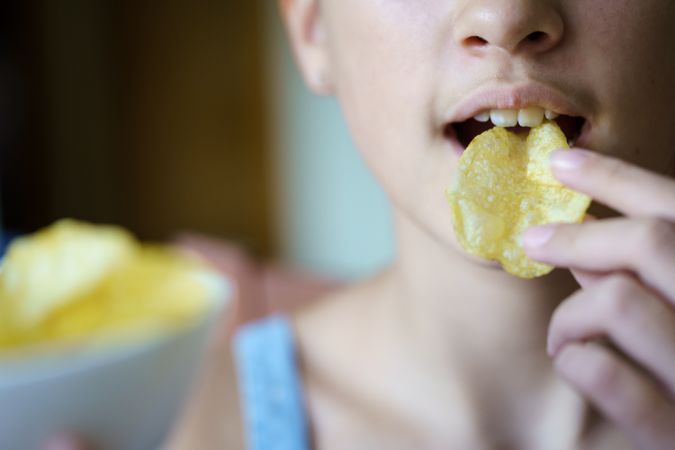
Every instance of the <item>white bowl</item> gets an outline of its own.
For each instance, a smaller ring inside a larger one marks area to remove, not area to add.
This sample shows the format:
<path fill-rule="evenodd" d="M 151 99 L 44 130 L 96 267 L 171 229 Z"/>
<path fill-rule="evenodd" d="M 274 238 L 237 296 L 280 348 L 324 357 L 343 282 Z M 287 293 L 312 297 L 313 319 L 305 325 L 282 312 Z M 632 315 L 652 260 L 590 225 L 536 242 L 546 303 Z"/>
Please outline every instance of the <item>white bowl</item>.
<path fill-rule="evenodd" d="M 160 448 L 179 412 L 193 376 L 198 367 L 208 338 L 217 318 L 231 302 L 231 290 L 227 281 L 221 280 L 218 298 L 200 319 L 186 328 L 137 343 L 108 348 L 104 351 L 91 351 L 20 360 L 0 360 L 0 450 L 37 450 L 48 437 L 66 431 L 74 431 L 89 437 L 101 450 L 152 450 Z"/>

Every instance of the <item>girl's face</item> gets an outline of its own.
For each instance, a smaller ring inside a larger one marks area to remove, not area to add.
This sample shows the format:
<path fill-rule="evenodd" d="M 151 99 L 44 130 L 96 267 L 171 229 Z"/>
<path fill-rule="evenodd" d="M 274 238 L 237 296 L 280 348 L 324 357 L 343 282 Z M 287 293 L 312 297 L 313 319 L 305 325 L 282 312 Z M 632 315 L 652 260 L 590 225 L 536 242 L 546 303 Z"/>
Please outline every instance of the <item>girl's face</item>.
<path fill-rule="evenodd" d="M 494 109 L 517 109 L 534 106 L 562 114 L 560 122 L 569 138 L 576 139 L 577 145 L 621 157 L 657 171 L 672 171 L 675 142 L 673 119 L 675 72 L 675 3 L 671 0 L 319 0 L 312 33 L 291 33 L 307 79 L 316 79 L 318 70 L 338 98 L 362 155 L 390 196 L 395 207 L 440 240 L 452 244 L 452 227 L 444 191 L 451 184 L 459 156 L 466 143 L 492 123 L 483 124 L 471 118 Z M 285 4 L 297 3 L 311 4 L 317 0 L 289 0 Z M 296 20 L 297 27 L 307 26 L 307 21 Z"/>

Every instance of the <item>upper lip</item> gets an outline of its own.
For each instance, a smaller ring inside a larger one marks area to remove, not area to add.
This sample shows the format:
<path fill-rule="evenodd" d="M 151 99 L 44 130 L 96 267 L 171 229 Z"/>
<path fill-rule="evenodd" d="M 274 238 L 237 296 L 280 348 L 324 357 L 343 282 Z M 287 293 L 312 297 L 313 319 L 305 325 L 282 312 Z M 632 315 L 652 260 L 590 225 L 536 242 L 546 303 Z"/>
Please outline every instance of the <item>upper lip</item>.
<path fill-rule="evenodd" d="M 450 109 L 446 115 L 446 123 L 456 123 L 463 122 L 486 110 L 497 109 L 519 109 L 531 106 L 537 106 L 563 115 L 584 117 L 584 113 L 578 104 L 556 90 L 541 84 L 531 83 L 515 86 L 499 86 L 480 89 Z"/>

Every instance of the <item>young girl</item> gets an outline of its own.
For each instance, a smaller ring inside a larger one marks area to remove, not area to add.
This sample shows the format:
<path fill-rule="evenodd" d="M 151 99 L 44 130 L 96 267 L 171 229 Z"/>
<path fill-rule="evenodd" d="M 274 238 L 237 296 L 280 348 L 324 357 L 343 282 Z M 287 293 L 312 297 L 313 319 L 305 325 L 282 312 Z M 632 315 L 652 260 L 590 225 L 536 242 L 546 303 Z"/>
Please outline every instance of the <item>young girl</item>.
<path fill-rule="evenodd" d="M 262 321 L 239 331 L 232 360 L 225 344 L 215 347 L 201 387 L 171 442 L 181 449 L 249 448 L 260 449 L 671 449 L 675 448 L 675 183 L 668 177 L 674 173 L 675 129 L 672 125 L 675 73 L 675 3 L 670 0 L 281 0 L 281 7 L 299 65 L 311 90 L 337 96 L 361 153 L 393 202 L 397 236 L 397 259 L 387 270 L 371 280 L 332 293 L 294 313 Z M 507 274 L 494 264 L 469 256 L 456 243 L 445 194 L 467 142 L 493 123 L 506 124 L 528 107 L 541 120 L 541 110 L 558 119 L 578 148 L 553 154 L 551 170 L 560 181 L 618 212 L 577 225 L 553 225 L 530 229 L 521 239 L 531 258 L 561 267 L 546 277 L 527 281 Z"/>

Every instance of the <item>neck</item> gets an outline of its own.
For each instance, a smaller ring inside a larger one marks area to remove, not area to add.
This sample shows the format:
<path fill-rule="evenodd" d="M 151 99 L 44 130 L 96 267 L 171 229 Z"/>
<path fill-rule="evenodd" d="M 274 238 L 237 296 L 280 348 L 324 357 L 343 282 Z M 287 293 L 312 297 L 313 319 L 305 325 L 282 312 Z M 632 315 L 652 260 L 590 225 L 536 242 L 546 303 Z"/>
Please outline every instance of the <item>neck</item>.
<path fill-rule="evenodd" d="M 565 429 L 571 440 L 562 442 L 562 448 L 569 448 L 582 432 L 588 409 L 582 399 L 556 377 L 546 350 L 547 329 L 552 313 L 561 301 L 579 287 L 568 272 L 559 271 L 535 280 L 523 280 L 469 258 L 458 249 L 440 243 L 416 224 L 399 215 L 396 219 L 398 243 L 398 260 L 381 286 L 388 291 L 383 294 L 384 317 L 393 317 L 390 336 L 397 340 L 399 355 L 423 383 L 437 393 L 450 393 L 459 386 L 462 398 L 480 428 L 490 435 L 500 436 L 524 448 L 534 429 L 546 435 L 549 431 Z M 541 448 L 540 442 L 533 444 L 531 448 Z"/>
<path fill-rule="evenodd" d="M 502 374 L 509 367 L 518 371 L 518 377 L 523 375 L 524 366 L 515 367 L 515 362 L 533 365 L 532 373 L 552 375 L 550 358 L 545 353 L 547 328 L 552 313 L 561 300 L 578 287 L 567 271 L 555 271 L 550 275 L 534 280 L 522 280 L 507 274 L 500 269 L 472 260 L 458 249 L 440 243 L 415 224 L 400 215 L 396 218 L 399 256 L 391 278 L 393 309 L 399 312 L 408 340 L 416 347 L 415 352 L 425 358 L 427 363 L 439 366 L 448 363 L 465 368 L 468 376 L 491 369 L 499 369 Z"/>

